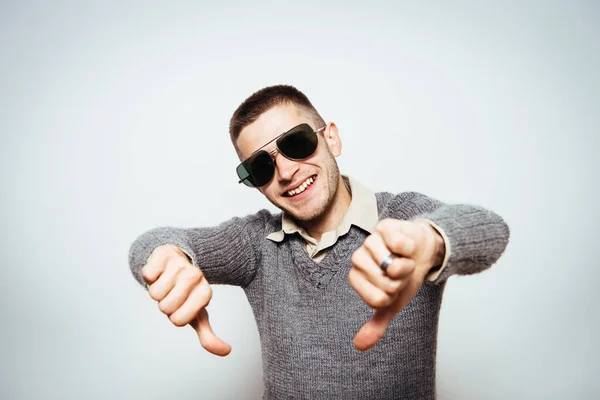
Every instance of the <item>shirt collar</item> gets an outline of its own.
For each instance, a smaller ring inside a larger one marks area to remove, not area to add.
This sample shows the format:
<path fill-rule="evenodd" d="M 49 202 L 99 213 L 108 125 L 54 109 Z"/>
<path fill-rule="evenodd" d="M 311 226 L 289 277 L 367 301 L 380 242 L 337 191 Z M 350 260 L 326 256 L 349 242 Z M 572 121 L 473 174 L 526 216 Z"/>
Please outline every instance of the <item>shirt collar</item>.
<path fill-rule="evenodd" d="M 336 237 L 347 234 L 352 224 L 370 233 L 373 232 L 379 220 L 378 215 L 375 194 L 369 189 L 356 180 L 349 177 L 343 176 L 343 178 L 350 186 L 352 197 L 351 202 L 345 215 L 339 226 L 336 229 L 337 233 Z M 282 242 L 286 234 L 289 235 L 296 233 L 300 233 L 305 239 L 316 244 L 316 241 L 306 234 L 305 230 L 296 223 L 292 217 L 282 212 L 282 229 L 268 235 L 266 238 L 276 242 Z"/>

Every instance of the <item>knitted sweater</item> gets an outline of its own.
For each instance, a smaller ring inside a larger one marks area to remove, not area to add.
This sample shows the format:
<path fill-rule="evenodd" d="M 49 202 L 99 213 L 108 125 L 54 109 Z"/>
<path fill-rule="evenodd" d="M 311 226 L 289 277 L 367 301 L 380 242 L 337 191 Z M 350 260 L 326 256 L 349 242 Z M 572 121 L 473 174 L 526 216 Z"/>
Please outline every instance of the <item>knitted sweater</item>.
<path fill-rule="evenodd" d="M 445 205 L 421 194 L 410 192 L 394 195 L 385 192 L 376 194 L 379 218 L 413 219 L 427 218 L 443 229 L 449 241 L 445 250 L 450 253 L 447 266 L 434 282 L 425 282 L 414 298 L 392 321 L 382 339 L 370 350 L 362 353 L 353 347 L 353 338 L 360 328 L 373 314 L 373 310 L 361 299 L 348 282 L 352 254 L 363 242 L 368 233 L 354 226 L 335 245 L 322 261 L 315 263 L 306 253 L 301 238 L 296 234 L 279 243 L 265 239 L 268 234 L 281 229 L 281 214 L 272 214 L 266 210 L 241 218 L 234 218 L 216 227 L 187 229 L 159 228 L 144 233 L 131 246 L 129 261 L 132 272 L 139 283 L 145 286 L 140 270 L 155 247 L 165 244 L 174 244 L 181 248 L 203 272 L 211 284 L 239 285 L 244 289 L 255 316 L 260 336 L 264 374 L 264 399 L 435 399 L 435 373 L 438 318 L 446 279 L 453 274 L 465 275 L 479 272 L 491 266 L 502 254 L 508 242 L 509 228 L 499 216 L 480 207 L 467 205 Z"/>

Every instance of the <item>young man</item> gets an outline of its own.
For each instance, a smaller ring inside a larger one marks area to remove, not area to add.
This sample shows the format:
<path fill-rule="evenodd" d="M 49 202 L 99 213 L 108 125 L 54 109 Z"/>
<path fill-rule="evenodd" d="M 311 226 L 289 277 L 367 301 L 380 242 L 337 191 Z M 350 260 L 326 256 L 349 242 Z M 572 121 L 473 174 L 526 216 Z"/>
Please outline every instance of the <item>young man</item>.
<path fill-rule="evenodd" d="M 241 218 L 234 218 L 216 227 L 187 229 L 158 228 L 141 235 L 131 246 L 129 261 L 133 274 L 175 326 L 193 325 L 205 350 L 224 357 L 232 349 L 212 333 L 205 308 L 212 296 L 210 284 L 226 284 L 242 286 L 254 311 L 260 335 L 264 372 L 265 398 L 328 399 L 422 399 L 435 397 L 435 361 L 439 310 L 446 279 L 453 274 L 465 275 L 480 272 L 495 263 L 507 245 L 510 230 L 499 216 L 478 206 L 447 205 L 417 193 L 373 193 L 358 182 L 340 174 L 335 158 L 341 154 L 342 143 L 335 123 L 325 123 L 304 94 L 290 86 L 272 86 L 256 92 L 238 107 L 230 122 L 230 136 L 242 163 L 236 169 L 241 182 L 257 189 L 283 212 L 274 215 L 266 210 Z"/>

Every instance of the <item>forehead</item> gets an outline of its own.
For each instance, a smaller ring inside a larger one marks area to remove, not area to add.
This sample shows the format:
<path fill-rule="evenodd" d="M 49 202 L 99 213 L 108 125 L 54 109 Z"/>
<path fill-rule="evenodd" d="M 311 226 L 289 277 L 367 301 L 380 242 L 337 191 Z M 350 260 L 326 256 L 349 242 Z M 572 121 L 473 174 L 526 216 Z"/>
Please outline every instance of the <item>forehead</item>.
<path fill-rule="evenodd" d="M 289 130 L 295 126 L 302 123 L 308 123 L 312 125 L 308 117 L 301 112 L 299 108 L 293 105 L 283 105 L 274 107 L 261 114 L 257 120 L 243 128 L 236 142 L 241 158 L 244 159 L 277 136 Z"/>

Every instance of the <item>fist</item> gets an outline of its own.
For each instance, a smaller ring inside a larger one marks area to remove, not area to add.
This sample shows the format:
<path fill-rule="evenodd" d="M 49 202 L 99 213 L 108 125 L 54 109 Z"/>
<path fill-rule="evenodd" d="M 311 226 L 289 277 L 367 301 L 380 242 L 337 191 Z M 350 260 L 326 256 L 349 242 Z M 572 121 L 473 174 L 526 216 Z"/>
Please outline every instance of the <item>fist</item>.
<path fill-rule="evenodd" d="M 354 346 L 360 350 L 366 350 L 373 346 L 383 335 L 392 319 L 411 301 L 423 284 L 425 277 L 432 267 L 441 265 L 445 254 L 445 245 L 442 237 L 427 220 L 408 221 L 391 219 L 381 220 L 373 234 L 366 238 L 363 244 L 352 256 L 352 267 L 349 273 L 349 282 L 363 300 L 376 311 L 373 317 L 363 325 L 355 337 Z M 395 257 L 384 273 L 380 266 L 383 260 L 392 253 Z"/>
<path fill-rule="evenodd" d="M 224 356 L 230 353 L 231 347 L 214 335 L 209 323 L 206 307 L 212 298 L 212 290 L 201 270 L 193 265 L 185 253 L 175 245 L 163 245 L 156 248 L 149 257 L 146 264 L 141 270 L 142 276 L 148 284 L 148 292 L 151 298 L 157 301 L 160 311 L 164 313 L 174 325 L 181 327 L 190 324 L 197 333 L 201 344 L 206 350 L 216 355 Z"/>

